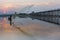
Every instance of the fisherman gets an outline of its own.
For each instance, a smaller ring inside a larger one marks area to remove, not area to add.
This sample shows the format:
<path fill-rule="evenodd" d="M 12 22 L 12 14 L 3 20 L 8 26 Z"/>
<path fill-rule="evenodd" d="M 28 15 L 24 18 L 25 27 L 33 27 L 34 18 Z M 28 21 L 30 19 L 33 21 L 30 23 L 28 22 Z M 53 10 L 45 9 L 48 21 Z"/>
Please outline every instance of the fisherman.
<path fill-rule="evenodd" d="M 10 25 L 12 25 L 12 16 L 11 14 L 9 18 L 8 16 L 8 20 L 10 21 Z"/>

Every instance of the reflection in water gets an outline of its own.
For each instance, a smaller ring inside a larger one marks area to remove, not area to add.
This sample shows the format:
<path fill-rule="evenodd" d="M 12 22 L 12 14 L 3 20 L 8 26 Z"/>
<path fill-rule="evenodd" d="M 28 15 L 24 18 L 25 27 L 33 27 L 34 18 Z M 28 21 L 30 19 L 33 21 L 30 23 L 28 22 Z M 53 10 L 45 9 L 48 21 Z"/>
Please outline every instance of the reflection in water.
<path fill-rule="evenodd" d="M 9 18 L 8 16 L 8 20 L 10 21 L 10 25 L 12 25 L 12 14 Z"/>
<path fill-rule="evenodd" d="M 13 22 L 12 26 L 10 25 L 8 19 L 7 18 L 3 18 L 1 22 L 0 20 L 0 40 L 21 40 L 19 39 L 24 40 L 60 40 L 59 36 L 60 38 L 60 27 L 59 29 L 60 26 L 58 25 L 53 24 L 45 22 L 38 20 L 33 20 L 30 18 L 19 18 L 17 17 L 11 21 Z M 2 34 L 1 35 L 1 33 L 2 33 Z"/>
<path fill-rule="evenodd" d="M 1 28 L 0 32 L 2 30 L 4 32 L 12 32 L 10 24 L 8 24 L 7 19 L 8 18 L 3 18 L 1 22 Z"/>
<path fill-rule="evenodd" d="M 12 26 L 8 22 L 7 18 L 3 18 L 3 20 L 1 21 L 1 24 L 2 26 L 0 27 L 1 29 L 0 30 L 2 32 L 2 35 L 3 37 L 2 38 L 4 38 L 3 40 L 5 40 L 6 37 L 8 37 L 9 39 L 11 38 L 9 38 L 10 37 L 10 35 L 12 35 L 13 34 L 14 37 L 14 33 L 16 37 L 19 34 L 20 35 L 22 32 L 24 35 L 30 36 L 32 38 L 32 35 L 28 34 L 26 31 L 21 28 L 20 28 L 20 26 L 19 27 L 14 24 Z M 18 37 L 18 40 L 20 40 L 21 38 L 19 39 L 19 37 Z M 15 40 L 15 38 L 12 38 L 13 39 Z M 6 35 L 7 32 L 7 35 Z M 15 33 L 18 33 L 18 34 Z M 13 27 L 13 26 L 15 26 Z M 5 36 L 7 36 L 5 37 Z M 17 40 L 17 38 L 16 39 Z M 16 31 L 17 31 L 17 32 Z M 21 32 L 20 32 L 21 31 Z M 11 34 L 12 33 L 12 34 Z M 19 34 L 20 33 L 20 34 Z M 8 34 L 9 34 L 9 35 Z M 24 38 L 24 37 L 23 37 Z M 23 39 L 24 40 L 24 39 Z M 34 40 L 34 39 L 33 39 Z"/>

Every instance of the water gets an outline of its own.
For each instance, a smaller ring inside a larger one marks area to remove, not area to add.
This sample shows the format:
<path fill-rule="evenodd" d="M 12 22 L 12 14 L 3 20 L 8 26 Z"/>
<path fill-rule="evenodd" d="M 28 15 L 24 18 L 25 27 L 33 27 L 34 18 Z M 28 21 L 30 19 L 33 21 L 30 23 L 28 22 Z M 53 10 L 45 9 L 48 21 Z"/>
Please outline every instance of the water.
<path fill-rule="evenodd" d="M 35 19 L 31 20 L 33 19 L 28 17 L 24 18 L 16 17 L 14 20 L 13 18 L 12 25 L 10 25 L 8 20 L 5 16 L 5 18 L 0 18 L 0 40 L 60 40 L 60 25 L 58 25 L 46 22 L 36 19 Z"/>

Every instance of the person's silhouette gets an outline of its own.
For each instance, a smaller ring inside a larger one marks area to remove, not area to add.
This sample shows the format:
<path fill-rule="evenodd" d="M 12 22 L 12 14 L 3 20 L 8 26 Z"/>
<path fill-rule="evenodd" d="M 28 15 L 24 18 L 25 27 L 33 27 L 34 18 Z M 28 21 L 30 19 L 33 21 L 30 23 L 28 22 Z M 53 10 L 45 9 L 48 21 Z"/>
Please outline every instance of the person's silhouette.
<path fill-rule="evenodd" d="M 11 16 L 7 19 L 10 21 L 10 25 L 12 25 L 12 15 L 9 15 Z"/>

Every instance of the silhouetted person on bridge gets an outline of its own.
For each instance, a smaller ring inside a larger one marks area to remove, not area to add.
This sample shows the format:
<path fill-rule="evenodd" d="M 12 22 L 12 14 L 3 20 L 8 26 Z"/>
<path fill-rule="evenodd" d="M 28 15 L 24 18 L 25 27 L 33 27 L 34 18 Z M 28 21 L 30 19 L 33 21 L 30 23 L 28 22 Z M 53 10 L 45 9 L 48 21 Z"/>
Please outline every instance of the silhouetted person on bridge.
<path fill-rule="evenodd" d="M 12 25 L 12 15 L 9 15 L 11 16 L 7 19 L 10 21 L 10 25 Z"/>

